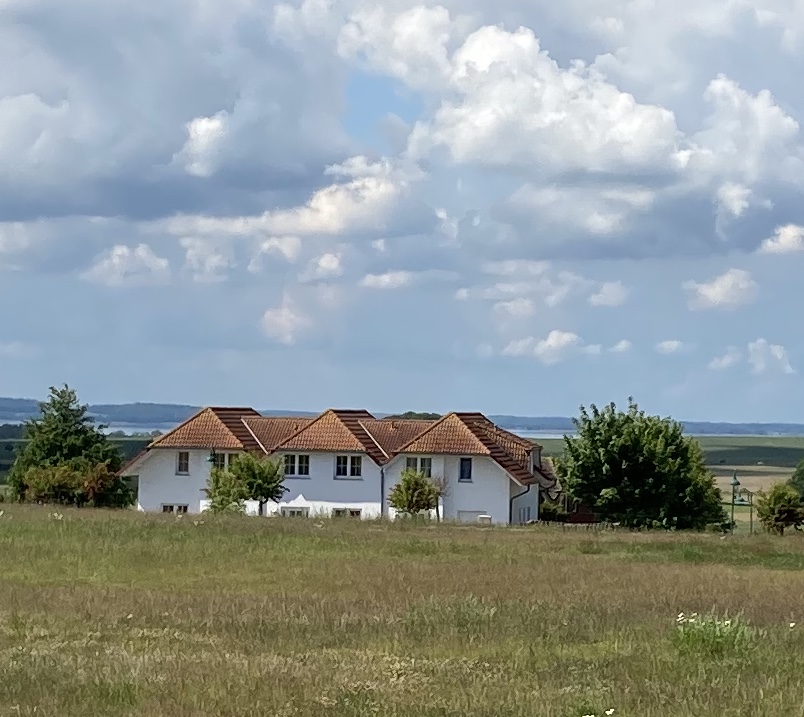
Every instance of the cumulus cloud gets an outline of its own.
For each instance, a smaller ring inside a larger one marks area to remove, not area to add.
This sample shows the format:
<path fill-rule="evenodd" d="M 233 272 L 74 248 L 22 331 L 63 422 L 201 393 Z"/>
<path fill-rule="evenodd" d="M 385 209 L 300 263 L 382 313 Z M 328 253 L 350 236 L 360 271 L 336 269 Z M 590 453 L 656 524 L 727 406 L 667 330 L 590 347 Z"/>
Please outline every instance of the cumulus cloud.
<path fill-rule="evenodd" d="M 736 365 L 742 360 L 742 353 L 737 347 L 729 347 L 724 353 L 713 358 L 708 364 L 708 368 L 712 370 L 723 370 Z"/>
<path fill-rule="evenodd" d="M 284 292 L 279 306 L 267 309 L 263 314 L 261 325 L 263 332 L 268 338 L 285 345 L 293 345 L 297 340 L 299 333 L 310 327 L 312 323 L 309 317 L 302 313 L 288 293 Z"/>
<path fill-rule="evenodd" d="M 785 374 L 794 374 L 795 371 L 790 362 L 787 350 L 780 344 L 774 344 L 763 338 L 760 338 L 748 344 L 748 361 L 752 368 L 752 372 L 756 374 L 764 374 L 775 371 Z"/>
<path fill-rule="evenodd" d="M 613 353 L 625 353 L 629 351 L 634 347 L 631 341 L 624 339 L 619 341 L 610 347 L 609 351 Z"/>
<path fill-rule="evenodd" d="M 170 279 L 170 269 L 168 259 L 157 256 L 149 245 L 141 244 L 133 248 L 123 245 L 117 245 L 97 258 L 93 265 L 82 274 L 82 278 L 87 281 L 112 287 L 129 286 L 140 286 L 167 283 Z"/>
<path fill-rule="evenodd" d="M 804 226 L 793 224 L 787 224 L 776 228 L 774 235 L 762 241 L 759 251 L 766 254 L 783 254 L 804 251 Z"/>
<path fill-rule="evenodd" d="M 687 347 L 681 340 L 673 339 L 660 341 L 655 346 L 656 352 L 664 355 L 677 354 L 681 352 Z"/>
<path fill-rule="evenodd" d="M 592 307 L 613 307 L 622 306 L 628 298 L 629 292 L 627 288 L 620 280 L 613 282 L 604 282 L 597 291 L 590 295 L 588 302 Z"/>
<path fill-rule="evenodd" d="M 722 308 L 731 309 L 754 302 L 758 295 L 759 287 L 747 270 L 731 268 L 707 282 L 685 281 L 681 287 L 688 293 L 688 307 L 694 310 L 701 309 Z"/>
<path fill-rule="evenodd" d="M 558 330 L 551 330 L 545 338 L 528 337 L 510 341 L 502 350 L 502 355 L 509 357 L 532 357 L 547 365 L 553 365 L 561 362 L 575 354 L 599 355 L 602 351 L 602 346 L 598 344 L 586 344 L 580 336 L 573 332 Z"/>
<path fill-rule="evenodd" d="M 314 258 L 310 263 L 305 272 L 300 275 L 299 279 L 304 282 L 325 280 L 332 279 L 339 277 L 343 274 L 342 256 L 340 252 L 328 252 Z"/>

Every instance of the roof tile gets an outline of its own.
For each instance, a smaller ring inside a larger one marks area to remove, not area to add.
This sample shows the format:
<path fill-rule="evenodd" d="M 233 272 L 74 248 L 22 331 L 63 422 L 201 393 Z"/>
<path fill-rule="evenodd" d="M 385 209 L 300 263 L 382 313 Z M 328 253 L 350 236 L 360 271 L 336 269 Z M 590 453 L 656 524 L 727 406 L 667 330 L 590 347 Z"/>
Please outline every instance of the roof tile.
<path fill-rule="evenodd" d="M 247 417 L 243 419 L 244 424 L 253 434 L 256 439 L 267 452 L 272 452 L 280 444 L 311 423 L 315 419 L 306 417 L 269 417 L 259 416 L 257 417 Z"/>
<path fill-rule="evenodd" d="M 205 408 L 197 414 L 166 434 L 158 438 L 150 444 L 149 448 L 191 448 L 225 450 L 244 450 L 243 441 L 232 431 L 233 415 L 242 415 L 259 414 L 251 408 L 235 408 L 229 409 Z"/>
<path fill-rule="evenodd" d="M 366 412 L 354 412 L 327 410 L 277 446 L 275 450 L 339 451 L 367 453 L 367 448 L 344 422 L 341 416 L 345 414 L 358 419 L 365 416 L 372 417 Z"/>

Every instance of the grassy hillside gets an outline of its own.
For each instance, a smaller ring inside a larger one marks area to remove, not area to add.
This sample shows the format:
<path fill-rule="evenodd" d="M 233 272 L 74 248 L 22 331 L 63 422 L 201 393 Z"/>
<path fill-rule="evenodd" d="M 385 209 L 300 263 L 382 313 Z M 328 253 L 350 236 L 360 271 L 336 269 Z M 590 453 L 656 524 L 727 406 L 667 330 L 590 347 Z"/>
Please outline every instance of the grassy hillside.
<path fill-rule="evenodd" d="M 682 717 L 741 715 L 776 717 L 800 713 L 804 664 L 804 539 L 789 539 L 576 532 L 546 529 L 489 529 L 253 519 L 210 520 L 66 510 L 58 521 L 45 509 L 8 506 L 0 526 L 0 713 L 68 717 L 292 716 L 501 717 L 577 717 L 614 710 L 613 716 Z M 676 615 L 711 610 L 747 621 L 716 629 L 680 630 Z"/>

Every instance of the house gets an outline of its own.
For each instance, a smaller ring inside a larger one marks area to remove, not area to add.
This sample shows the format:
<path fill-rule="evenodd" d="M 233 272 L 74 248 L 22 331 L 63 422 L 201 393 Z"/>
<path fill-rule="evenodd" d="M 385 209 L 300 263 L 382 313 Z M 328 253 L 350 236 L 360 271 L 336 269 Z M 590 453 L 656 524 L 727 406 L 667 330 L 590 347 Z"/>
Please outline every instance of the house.
<path fill-rule="evenodd" d="M 236 455 L 245 451 L 279 458 L 284 462 L 285 486 L 289 489 L 281 503 L 267 506 L 267 511 L 288 516 L 348 516 L 366 519 L 395 516 L 388 504 L 389 494 L 405 469 L 419 470 L 444 486 L 440 509 L 443 519 L 467 522 L 488 521 L 499 523 L 524 523 L 537 518 L 541 490 L 554 495 L 559 488 L 549 460 L 542 458 L 540 446 L 504 430 L 479 413 L 452 412 L 435 421 L 376 418 L 364 410 L 328 410 L 313 418 L 262 416 L 252 408 L 208 407 L 156 440 L 121 470 L 121 474 L 136 480 L 138 510 L 198 514 L 208 505 L 205 490 L 212 466 L 226 467 Z M 249 504 L 246 509 L 252 513 L 256 506 Z"/>

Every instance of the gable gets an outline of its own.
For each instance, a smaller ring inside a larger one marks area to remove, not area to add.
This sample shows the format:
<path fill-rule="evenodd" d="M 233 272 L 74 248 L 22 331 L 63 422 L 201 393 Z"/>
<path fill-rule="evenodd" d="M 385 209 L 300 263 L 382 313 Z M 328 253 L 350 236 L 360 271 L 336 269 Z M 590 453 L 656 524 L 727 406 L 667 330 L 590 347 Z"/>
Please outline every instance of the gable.
<path fill-rule="evenodd" d="M 437 421 L 417 437 L 398 449 L 397 453 L 461 454 L 466 455 L 490 455 L 490 451 L 477 437 L 457 414 L 451 413 Z"/>
<path fill-rule="evenodd" d="M 336 411 L 328 410 L 284 441 L 275 447 L 276 451 L 317 451 L 367 453 L 366 447 L 341 419 Z"/>
<path fill-rule="evenodd" d="M 230 450 L 248 450 L 247 446 L 253 445 L 256 449 L 256 443 L 250 435 L 246 439 L 247 430 L 241 419 L 242 415 L 260 415 L 251 408 L 206 408 L 166 434 L 153 441 L 148 448 L 172 448 Z"/>
<path fill-rule="evenodd" d="M 279 445 L 311 423 L 315 419 L 304 417 L 269 417 L 259 416 L 257 417 L 246 417 L 242 421 L 265 452 L 273 452 Z"/>

